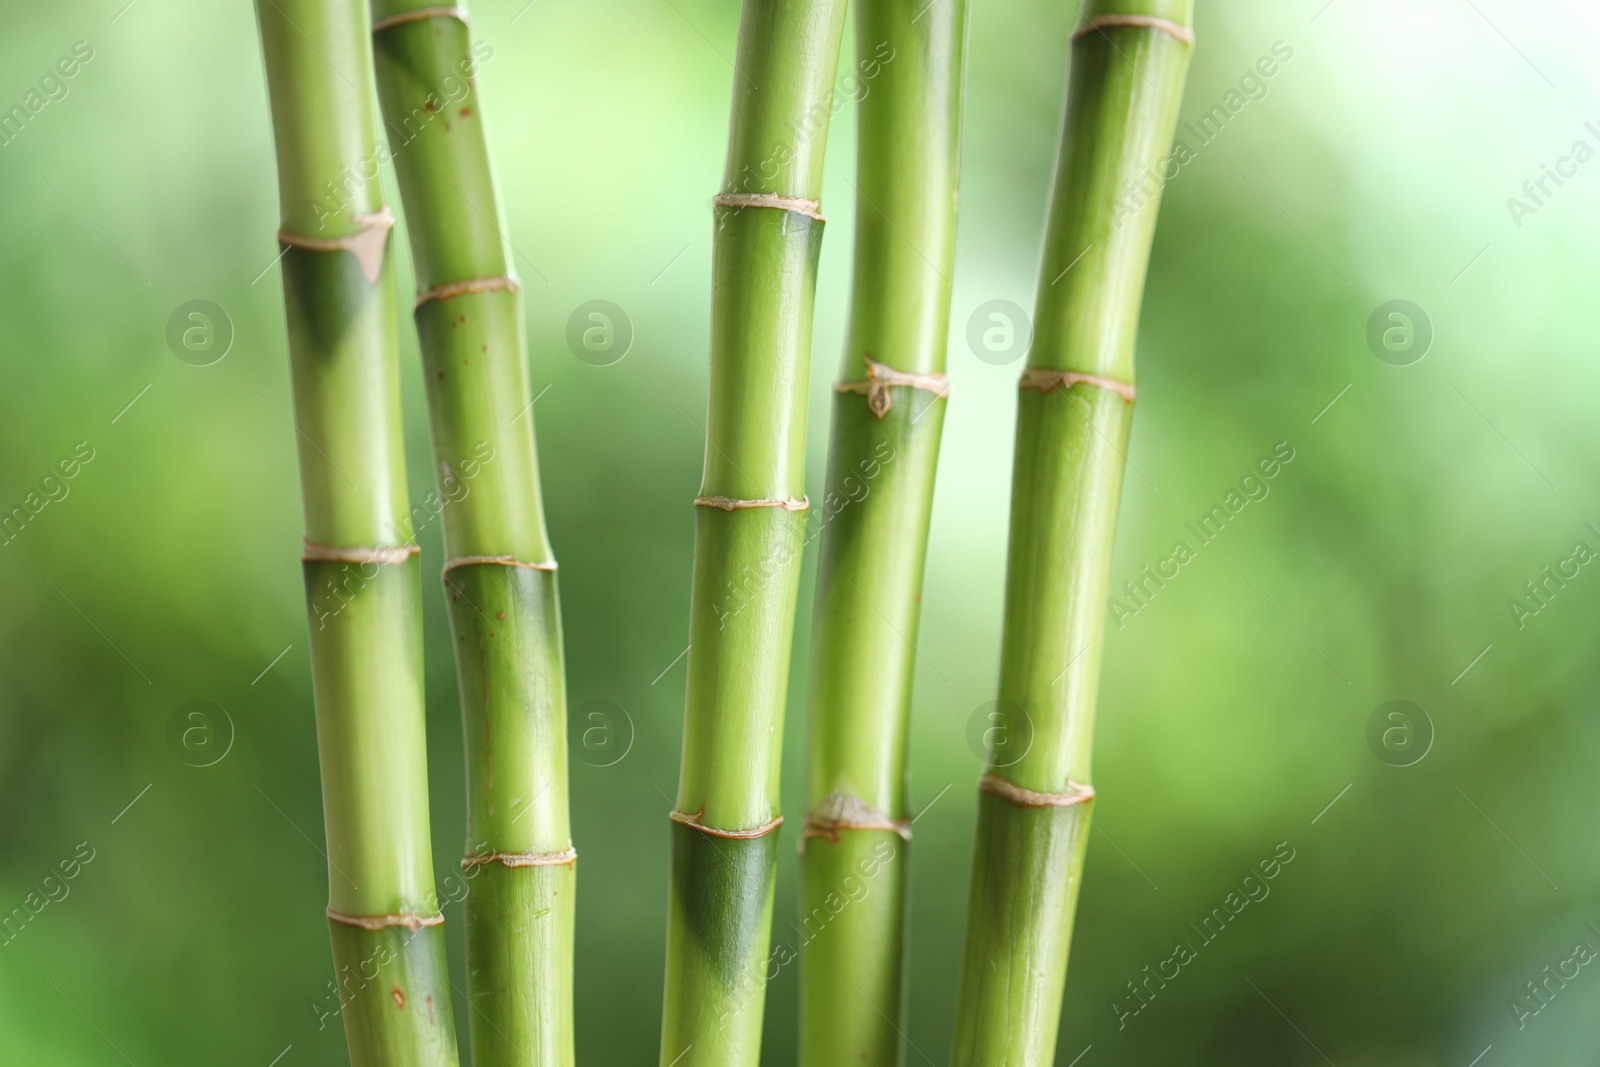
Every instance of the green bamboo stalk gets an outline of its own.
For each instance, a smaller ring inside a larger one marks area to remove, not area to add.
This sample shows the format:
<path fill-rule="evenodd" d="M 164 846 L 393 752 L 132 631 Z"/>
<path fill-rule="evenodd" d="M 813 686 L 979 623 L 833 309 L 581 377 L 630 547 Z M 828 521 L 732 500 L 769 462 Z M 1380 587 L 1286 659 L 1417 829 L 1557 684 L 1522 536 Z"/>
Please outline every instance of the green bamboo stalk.
<path fill-rule="evenodd" d="M 355 1067 L 455 1067 L 457 1058 L 444 937 L 430 854 L 422 670 L 419 567 L 414 542 L 400 531 L 407 509 L 389 235 L 392 224 L 371 163 L 375 144 L 370 27 L 362 0 L 258 0 L 257 11 L 264 51 L 278 163 L 285 304 L 305 520 L 304 569 L 330 883 L 329 924 L 350 1057 Z"/>
<path fill-rule="evenodd" d="M 859 0 L 855 16 L 860 87 L 855 258 L 851 320 L 835 399 L 814 626 L 812 696 L 802 867 L 800 1063 L 806 1067 L 901 1064 L 905 1016 L 910 824 L 907 753 L 915 647 L 934 478 L 948 386 L 944 375 L 956 215 L 966 0 Z"/>
<path fill-rule="evenodd" d="M 1089 786 L 1093 721 L 1112 550 L 1132 412 L 1135 336 L 1162 183 L 1173 171 L 1169 156 L 1192 45 L 1192 0 L 1090 0 L 1074 39 L 1069 90 L 1036 304 L 1033 345 L 1019 395 L 999 696 L 1003 707 L 1031 722 L 1032 745 L 1019 759 L 992 751 L 981 788 L 952 1064 L 956 1067 L 1040 1067 L 1053 1061 L 1076 900 L 1081 880 L 1094 790 Z"/>
<path fill-rule="evenodd" d="M 379 92 L 408 223 L 418 291 L 416 310 L 446 556 L 445 572 L 464 727 L 468 794 L 467 853 L 462 863 L 472 881 L 466 900 L 469 1031 L 474 1067 L 570 1067 L 574 1060 L 572 1002 L 576 854 L 570 845 L 563 656 L 555 566 L 542 512 L 523 319 L 474 74 L 493 50 L 472 44 L 464 10 L 409 0 L 372 0 Z"/>
<path fill-rule="evenodd" d="M 775 869 L 782 723 L 803 536 L 805 419 L 816 268 L 823 228 L 818 202 L 845 0 L 744 0 L 741 8 L 725 179 L 715 203 L 710 390 L 704 474 L 697 500 L 682 766 L 673 819 L 666 973 L 660 1062 L 665 1067 L 754 1067 L 759 1057 Z"/>

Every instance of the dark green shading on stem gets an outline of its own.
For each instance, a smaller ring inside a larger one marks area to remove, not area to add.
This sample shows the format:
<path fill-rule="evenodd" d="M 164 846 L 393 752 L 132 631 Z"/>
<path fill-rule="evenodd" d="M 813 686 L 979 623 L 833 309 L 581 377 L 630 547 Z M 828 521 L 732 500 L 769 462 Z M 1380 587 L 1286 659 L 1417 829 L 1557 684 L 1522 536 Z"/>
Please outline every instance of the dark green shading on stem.
<path fill-rule="evenodd" d="M 360 0 L 260 0 L 257 11 L 266 65 L 278 165 L 285 302 L 305 523 L 305 581 L 330 883 L 329 923 L 350 1057 L 355 1067 L 454 1067 L 457 1055 L 430 851 L 423 696 L 419 567 L 405 522 L 406 502 L 388 218 L 376 179 L 363 176 L 376 141 L 371 89 L 372 59 L 367 11 Z M 337 184 L 341 194 L 329 201 L 324 190 Z"/>
<path fill-rule="evenodd" d="M 339 971 L 339 991 L 345 1028 L 351 1046 L 364 1048 L 363 1058 L 352 1057 L 352 1062 L 378 1064 L 440 1064 L 456 1062 L 456 1041 L 451 1019 L 445 933 L 442 924 L 414 929 L 394 927 L 371 931 L 338 923 L 330 923 L 335 960 L 349 963 Z M 443 990 L 443 1002 L 436 1000 Z"/>
<path fill-rule="evenodd" d="M 1089 787 L 1093 722 L 1111 557 L 1132 411 L 1135 338 L 1151 241 L 1191 49 L 1192 0 L 1102 0 L 1089 4 L 1075 37 L 1063 134 L 1051 201 L 1028 367 L 1020 384 L 999 697 L 1030 716 L 1034 741 L 1024 756 L 1000 766 L 992 753 L 980 803 L 952 1063 L 958 1067 L 1040 1067 L 1053 1062 L 1076 897 L 1081 881 L 1093 793 Z"/>
<path fill-rule="evenodd" d="M 803 539 L 805 417 L 816 266 L 823 228 L 817 204 L 844 10 L 843 0 L 745 0 L 741 9 L 726 176 L 714 210 L 710 394 L 704 474 L 696 507 L 683 748 L 669 894 L 669 928 L 660 1063 L 686 1067 L 752 1067 L 758 1063 L 770 927 L 783 710 Z"/>
<path fill-rule="evenodd" d="M 947 386 L 945 368 L 959 164 L 965 0 L 904 3 L 894 0 L 861 0 L 856 7 L 857 78 L 867 89 L 859 104 L 857 226 L 850 328 L 835 399 L 826 496 L 812 518 L 822 535 L 816 611 L 802 875 L 800 1063 L 808 1067 L 901 1064 L 906 996 L 908 849 L 907 747 L 923 570 Z M 892 859 L 855 900 L 860 853 L 885 849 Z"/>
<path fill-rule="evenodd" d="M 569 826 L 562 638 L 555 568 L 542 515 L 522 307 L 499 206 L 475 74 L 494 53 L 486 44 L 472 44 L 464 10 L 402 0 L 373 0 L 379 94 L 406 214 L 419 294 L 415 318 L 420 340 L 437 487 L 436 510 L 442 517 L 447 562 L 444 577 L 455 646 L 468 786 L 467 872 L 471 879 L 466 905 L 469 1029 L 474 1067 L 569 1067 L 573 1062 L 572 1006 L 575 869 Z"/>

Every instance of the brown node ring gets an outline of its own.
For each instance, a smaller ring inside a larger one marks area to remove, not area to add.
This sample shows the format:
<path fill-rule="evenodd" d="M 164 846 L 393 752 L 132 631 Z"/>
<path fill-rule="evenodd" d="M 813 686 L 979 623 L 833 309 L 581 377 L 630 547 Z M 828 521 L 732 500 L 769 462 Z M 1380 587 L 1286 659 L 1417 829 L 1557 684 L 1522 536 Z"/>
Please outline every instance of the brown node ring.
<path fill-rule="evenodd" d="M 744 830 L 728 830 L 707 826 L 701 820 L 701 814 L 690 815 L 674 810 L 669 813 L 670 820 L 696 830 L 707 835 L 726 839 L 741 840 L 760 838 L 776 830 L 783 822 L 781 815 L 756 828 Z"/>
<path fill-rule="evenodd" d="M 1071 34 L 1074 41 L 1094 32 L 1120 28 L 1145 29 L 1155 30 L 1166 34 L 1186 45 L 1194 45 L 1194 35 L 1192 29 L 1166 19 L 1147 15 L 1110 13 L 1090 17 Z"/>
<path fill-rule="evenodd" d="M 1039 808 L 1070 807 L 1089 803 L 1095 798 L 1095 791 L 1091 785 L 1068 782 L 1068 792 L 1058 794 L 1037 792 L 1016 785 L 991 773 L 986 773 L 980 778 L 979 791 L 1006 801 L 1016 807 Z"/>
<path fill-rule="evenodd" d="M 354 564 L 404 564 L 413 555 L 420 553 L 420 549 L 417 545 L 353 547 L 327 545 L 303 539 L 302 562 L 336 562 Z"/>
<path fill-rule="evenodd" d="M 825 798 L 807 815 L 801 834 L 799 846 L 803 854 L 807 839 L 820 837 L 837 844 L 841 831 L 860 830 L 890 831 L 909 843 L 911 839 L 910 819 L 893 818 L 852 795 L 836 792 Z"/>
<path fill-rule="evenodd" d="M 434 18 L 452 18 L 466 25 L 470 25 L 466 11 L 456 7 L 430 7 L 397 13 L 375 21 L 371 27 L 374 34 L 380 31 L 397 25 Z"/>
<path fill-rule="evenodd" d="M 698 496 L 694 502 L 695 506 L 716 508 L 725 511 L 730 511 L 765 508 L 778 508 L 788 511 L 805 511 L 809 508 L 808 498 L 783 500 L 775 499 L 757 499 L 751 500 L 737 499 L 720 496 Z"/>
<path fill-rule="evenodd" d="M 425 916 L 410 914 L 390 914 L 374 916 L 358 916 L 341 913 L 329 907 L 326 911 L 327 918 L 332 921 L 370 931 L 377 931 L 392 927 L 403 927 L 414 932 L 423 927 L 442 925 L 445 920 L 443 915 Z"/>
<path fill-rule="evenodd" d="M 948 396 L 949 386 L 948 377 L 944 373 L 920 374 L 899 371 L 887 365 L 873 361 L 870 357 L 863 356 L 867 379 L 857 382 L 843 382 L 835 384 L 835 391 L 842 394 L 851 393 L 867 396 L 869 410 L 881 420 L 891 408 L 892 398 L 889 390 L 893 387 L 906 387 L 936 394 L 938 400 Z"/>
<path fill-rule="evenodd" d="M 357 214 L 350 216 L 360 227 L 355 233 L 337 238 L 315 238 L 296 234 L 280 229 L 276 236 L 280 244 L 305 251 L 324 252 L 348 252 L 355 257 L 365 279 L 369 285 L 375 284 L 381 271 L 389 234 L 394 225 L 394 218 L 386 204 L 373 214 Z"/>
<path fill-rule="evenodd" d="M 724 193 L 713 197 L 713 206 L 726 209 L 763 208 L 792 212 L 819 221 L 826 221 L 820 213 L 820 201 L 765 193 Z"/>
<path fill-rule="evenodd" d="M 1059 388 L 1065 391 L 1078 384 L 1085 384 L 1115 392 L 1127 403 L 1132 404 L 1136 396 L 1136 389 L 1132 384 L 1109 377 L 1072 371 L 1061 371 L 1042 368 L 1027 368 L 1020 377 L 1019 390 L 1034 390 L 1049 393 Z"/>
<path fill-rule="evenodd" d="M 461 867 L 465 870 L 498 862 L 503 866 L 511 869 L 550 866 L 564 866 L 576 863 L 577 855 L 575 849 L 570 847 L 565 850 L 554 852 L 508 852 L 468 853 L 461 859 Z"/>
<path fill-rule="evenodd" d="M 445 563 L 441 573 L 442 577 L 457 568 L 476 565 L 496 565 L 551 572 L 557 570 L 557 561 L 533 562 L 518 561 L 511 555 L 495 556 L 478 555 L 449 558 Z"/>
<path fill-rule="evenodd" d="M 499 291 L 518 292 L 521 284 L 517 278 L 510 275 L 470 279 L 431 287 L 418 295 L 413 306 L 417 308 L 431 301 L 445 301 L 459 296 L 485 292 Z"/>

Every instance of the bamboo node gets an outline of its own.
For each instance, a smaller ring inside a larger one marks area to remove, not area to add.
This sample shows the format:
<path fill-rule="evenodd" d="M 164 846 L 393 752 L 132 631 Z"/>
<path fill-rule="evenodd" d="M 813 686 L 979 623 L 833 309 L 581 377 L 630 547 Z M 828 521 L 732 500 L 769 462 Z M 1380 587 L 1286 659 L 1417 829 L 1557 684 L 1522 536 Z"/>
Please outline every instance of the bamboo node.
<path fill-rule="evenodd" d="M 1061 793 L 1041 793 L 1021 787 L 991 773 L 986 773 L 980 778 L 979 791 L 1002 799 L 1014 806 L 1028 808 L 1069 807 L 1091 802 L 1095 796 L 1093 786 L 1068 781 L 1068 791 Z"/>
<path fill-rule="evenodd" d="M 466 11 L 458 7 L 429 7 L 394 14 L 375 21 L 372 26 L 373 33 L 401 24 L 434 18 L 452 18 L 466 25 L 470 25 Z"/>
<path fill-rule="evenodd" d="M 414 932 L 423 927 L 442 925 L 445 920 L 443 915 L 426 916 L 406 913 L 371 916 L 358 916 L 341 913 L 329 907 L 326 911 L 327 918 L 332 921 L 370 931 L 376 931 L 392 927 L 403 927 Z"/>
<path fill-rule="evenodd" d="M 778 499 L 736 499 L 720 496 L 697 496 L 694 501 L 695 506 L 716 508 L 730 512 L 738 510 L 766 508 L 780 508 L 786 511 L 805 511 L 809 508 L 808 498 L 782 500 Z"/>
<path fill-rule="evenodd" d="M 880 419 L 885 417 L 892 404 L 890 387 L 904 387 L 934 393 L 939 400 L 948 395 L 949 387 L 948 377 L 944 373 L 920 374 L 899 371 L 887 365 L 873 361 L 869 356 L 862 356 L 866 370 L 866 379 L 862 381 L 836 383 L 835 391 L 842 394 L 850 393 L 866 395 L 869 409 Z"/>
<path fill-rule="evenodd" d="M 911 840 L 910 819 L 892 818 L 853 795 L 835 791 L 826 797 L 806 816 L 799 843 L 800 852 L 804 854 L 807 839 L 816 837 L 825 838 L 832 843 L 838 843 L 841 830 L 873 830 L 894 832 L 907 842 Z"/>
<path fill-rule="evenodd" d="M 713 198 L 713 206 L 727 209 L 760 208 L 776 209 L 800 214 L 818 221 L 826 221 L 820 213 L 820 202 L 816 200 L 783 196 L 778 194 L 762 193 L 722 193 Z"/>
<path fill-rule="evenodd" d="M 472 279 L 435 286 L 419 294 L 415 301 L 414 307 L 419 308 L 424 304 L 431 301 L 445 301 L 458 296 L 491 291 L 506 291 L 514 293 L 520 290 L 520 282 L 515 277 L 507 275 Z"/>
<path fill-rule="evenodd" d="M 404 564 L 413 555 L 420 553 L 420 548 L 415 545 L 357 547 L 331 546 L 303 539 L 302 562 L 336 562 L 358 564 Z"/>
<path fill-rule="evenodd" d="M 457 568 L 476 565 L 497 565 L 551 572 L 557 570 L 557 561 L 531 562 L 518 561 L 511 555 L 474 555 L 450 558 L 446 561 L 441 573 L 442 577 Z"/>
<path fill-rule="evenodd" d="M 1195 41 L 1192 29 L 1166 19 L 1147 15 L 1110 13 L 1093 16 L 1089 18 L 1072 33 L 1073 41 L 1094 32 L 1120 28 L 1150 29 L 1165 33 L 1182 43 L 1191 47 Z"/>
<path fill-rule="evenodd" d="M 563 866 L 575 863 L 577 858 L 576 849 L 569 847 L 565 850 L 554 852 L 505 852 L 469 853 L 463 856 L 460 867 L 465 870 L 497 862 L 508 868 L 521 868 L 551 866 Z"/>
<path fill-rule="evenodd" d="M 674 810 L 668 814 L 671 821 L 684 825 L 708 835 L 722 838 L 739 840 L 760 838 L 776 830 L 783 822 L 782 815 L 776 816 L 769 821 L 756 828 L 744 830 L 726 830 L 705 825 L 702 821 L 699 813 L 691 815 Z"/>
<path fill-rule="evenodd" d="M 381 271 L 389 234 L 394 224 L 394 217 L 386 205 L 373 214 L 354 214 L 351 219 L 360 226 L 356 233 L 337 238 L 316 238 L 290 233 L 281 229 L 276 233 L 279 243 L 289 247 L 318 252 L 349 252 L 355 257 L 368 284 L 375 284 Z"/>
<path fill-rule="evenodd" d="M 1062 371 L 1031 367 L 1024 370 L 1019 381 L 1019 390 L 1037 390 L 1048 394 L 1058 388 L 1066 390 L 1077 384 L 1085 384 L 1115 392 L 1127 403 L 1134 403 L 1136 390 L 1132 384 L 1108 377 L 1071 371 Z"/>

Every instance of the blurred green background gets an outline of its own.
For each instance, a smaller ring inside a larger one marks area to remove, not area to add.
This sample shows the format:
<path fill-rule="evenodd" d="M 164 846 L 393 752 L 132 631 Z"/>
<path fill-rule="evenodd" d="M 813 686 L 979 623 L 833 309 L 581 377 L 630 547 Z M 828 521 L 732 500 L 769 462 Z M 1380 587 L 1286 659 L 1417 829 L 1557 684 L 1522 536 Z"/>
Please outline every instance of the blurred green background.
<path fill-rule="evenodd" d="M 1197 556 L 1105 641 L 1096 780 L 1100 792 L 1060 1036 L 1060 1065 L 1261 1064 L 1414 1067 L 1593 1064 L 1600 1033 L 1600 968 L 1568 962 L 1578 942 L 1600 951 L 1598 575 L 1585 565 L 1520 626 L 1507 602 L 1585 543 L 1600 551 L 1594 297 L 1600 163 L 1560 163 L 1580 139 L 1600 149 L 1596 15 L 1573 2 L 1503 0 L 1203 0 L 1184 117 L 1199 121 L 1280 41 L 1293 55 L 1258 85 L 1167 188 L 1140 338 L 1141 392 L 1113 579 L 1119 585 L 1187 539 Z M 95 0 L 0 13 L 0 107 L 19 102 L 81 40 L 94 55 L 0 152 L 0 508 L 19 506 L 81 441 L 93 456 L 0 552 L 0 909 L 32 915 L 0 938 L 0 1063 L 33 1065 L 346 1063 L 329 1002 L 325 872 L 299 564 L 299 502 L 275 245 L 276 193 L 261 62 L 249 3 Z M 736 5 L 705 0 L 476 0 L 474 33 L 495 49 L 480 77 L 526 294 L 548 513 L 562 575 L 575 739 L 587 700 L 621 707 L 605 756 L 575 750 L 571 786 L 581 885 L 577 987 L 580 1059 L 589 1064 L 653 1063 L 660 1013 L 669 803 L 677 772 L 694 494 L 703 446 L 711 219 L 725 142 Z M 953 387 L 936 499 L 914 719 L 914 953 L 907 1063 L 943 1064 L 949 1048 L 978 763 L 967 726 L 995 685 L 1017 365 L 981 361 L 965 341 L 973 310 L 998 298 L 1031 308 L 1073 4 L 973 2 L 963 192 L 950 359 Z M 848 288 L 854 106 L 834 120 L 813 374 L 812 485 L 819 485 Z M 436 868 L 453 870 L 464 823 L 457 702 L 440 588 L 428 582 L 426 622 Z M 625 360 L 595 368 L 567 349 L 567 317 L 592 298 L 624 307 L 636 334 Z M 223 306 L 236 333 L 226 359 L 196 368 L 168 349 L 168 317 L 195 298 Z M 1395 298 L 1421 306 L 1434 336 L 1422 360 L 1397 367 L 1368 347 L 1368 318 Z M 1210 545 L 1185 531 L 1281 441 L 1295 457 Z M 232 747 L 205 768 L 170 738 L 174 710 L 195 699 L 225 708 Z M 787 731 L 786 812 L 798 814 L 810 608 L 799 623 Z M 767 1063 L 792 1064 L 798 975 L 787 967 L 768 993 Z M 431 489 L 414 337 L 403 330 L 413 499 Z M 1196 927 L 1278 849 L 1295 857 L 1211 942 Z M 794 939 L 795 855 L 783 848 L 776 937 Z M 1197 951 L 1175 980 L 1130 991 L 1182 941 Z M 1569 175 L 1532 203 L 1521 186 L 1559 165 Z M 441 562 L 437 523 L 422 532 L 426 574 Z M 1396 698 L 1420 707 L 1405 721 L 1370 720 Z M 449 906 L 458 987 L 460 904 Z"/>

